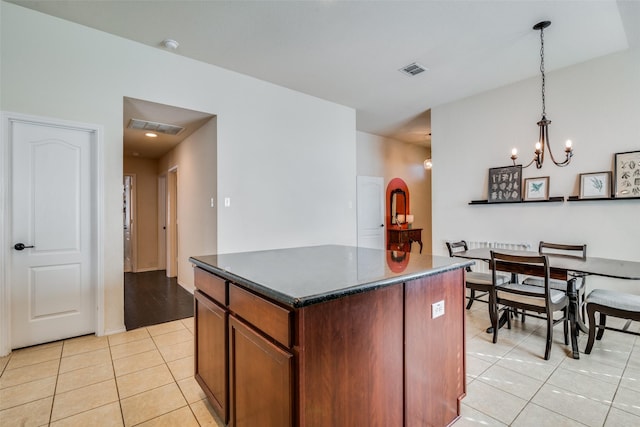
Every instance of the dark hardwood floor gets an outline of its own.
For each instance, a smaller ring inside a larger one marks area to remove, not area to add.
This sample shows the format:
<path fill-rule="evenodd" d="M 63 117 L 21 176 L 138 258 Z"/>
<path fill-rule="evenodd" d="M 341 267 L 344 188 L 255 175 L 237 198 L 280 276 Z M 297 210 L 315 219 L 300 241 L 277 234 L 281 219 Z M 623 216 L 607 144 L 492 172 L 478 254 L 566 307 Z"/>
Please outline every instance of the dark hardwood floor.
<path fill-rule="evenodd" d="M 176 278 L 167 278 L 164 270 L 136 273 L 125 273 L 124 286 L 125 325 L 127 330 L 176 320 L 193 316 L 194 305 L 193 300 L 193 295 L 178 284 Z"/>

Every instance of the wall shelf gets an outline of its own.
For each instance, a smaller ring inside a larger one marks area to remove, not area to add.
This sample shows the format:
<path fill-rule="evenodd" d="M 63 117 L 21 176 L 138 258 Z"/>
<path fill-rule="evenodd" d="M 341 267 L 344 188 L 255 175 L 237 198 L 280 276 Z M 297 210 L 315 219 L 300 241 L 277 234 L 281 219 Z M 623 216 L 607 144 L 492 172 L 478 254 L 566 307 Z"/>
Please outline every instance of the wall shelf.
<path fill-rule="evenodd" d="M 496 205 L 517 204 L 543 203 L 564 202 L 565 198 L 562 196 L 557 196 L 555 197 L 551 197 L 547 200 L 535 200 L 507 202 L 503 202 L 489 203 L 488 200 L 473 200 L 467 204 L 471 205 L 492 205 L 492 206 Z"/>
<path fill-rule="evenodd" d="M 600 201 L 610 201 L 631 200 L 640 200 L 640 197 L 635 197 L 617 198 L 613 197 L 607 198 L 586 198 L 582 199 L 577 196 L 570 196 L 566 198 L 568 202 L 579 202 Z"/>

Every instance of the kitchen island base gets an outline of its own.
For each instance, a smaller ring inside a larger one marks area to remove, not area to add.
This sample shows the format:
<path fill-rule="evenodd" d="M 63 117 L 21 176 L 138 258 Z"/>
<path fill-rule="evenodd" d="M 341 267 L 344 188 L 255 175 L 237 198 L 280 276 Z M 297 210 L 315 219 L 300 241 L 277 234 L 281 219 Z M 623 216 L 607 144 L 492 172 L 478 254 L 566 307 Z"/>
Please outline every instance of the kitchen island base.
<path fill-rule="evenodd" d="M 447 426 L 460 416 L 460 401 L 465 393 L 464 303 L 464 268 L 456 268 L 300 307 L 288 306 L 242 284 L 218 270 L 208 271 L 206 264 L 199 263 L 195 271 L 196 378 L 221 419 L 230 426 L 316 427 L 337 426 Z"/>

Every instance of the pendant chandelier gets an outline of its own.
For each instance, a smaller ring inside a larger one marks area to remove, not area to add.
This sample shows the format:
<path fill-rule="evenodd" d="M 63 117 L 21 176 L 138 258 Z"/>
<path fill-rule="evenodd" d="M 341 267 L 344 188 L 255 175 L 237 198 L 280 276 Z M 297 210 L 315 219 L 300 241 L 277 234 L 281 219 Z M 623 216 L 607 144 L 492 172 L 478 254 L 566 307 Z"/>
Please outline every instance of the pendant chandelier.
<path fill-rule="evenodd" d="M 560 162 L 554 158 L 550 145 L 548 127 L 551 121 L 546 118 L 545 98 L 545 79 L 544 56 L 544 29 L 551 25 L 551 21 L 543 21 L 533 26 L 533 30 L 539 30 L 541 46 L 540 52 L 541 62 L 540 69 L 542 77 L 541 93 L 542 99 L 542 119 L 536 123 L 539 127 L 539 138 L 535 145 L 534 157 L 524 168 L 528 167 L 535 163 L 536 167 L 540 170 L 544 161 L 545 147 L 547 145 L 551 159 L 556 166 L 563 167 L 569 164 L 573 155 L 572 143 L 570 139 L 566 141 L 565 150 L 565 160 Z M 517 154 L 517 149 L 513 148 L 511 156 L 514 166 L 516 164 Z"/>

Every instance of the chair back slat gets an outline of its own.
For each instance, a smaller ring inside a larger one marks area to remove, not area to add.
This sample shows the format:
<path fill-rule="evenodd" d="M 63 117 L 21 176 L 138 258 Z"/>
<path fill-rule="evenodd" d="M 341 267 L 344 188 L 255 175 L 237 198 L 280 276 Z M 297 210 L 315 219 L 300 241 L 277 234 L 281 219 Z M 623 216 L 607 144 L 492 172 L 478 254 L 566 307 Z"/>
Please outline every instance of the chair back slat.
<path fill-rule="evenodd" d="M 449 252 L 449 257 L 453 257 L 455 253 L 466 251 L 468 250 L 468 246 L 465 240 L 460 240 L 462 241 L 452 242 L 446 242 L 446 245 Z"/>
<path fill-rule="evenodd" d="M 466 241 L 464 240 L 460 240 L 462 241 L 452 242 L 446 242 L 446 245 L 449 252 L 449 257 L 454 257 L 455 253 L 466 251 L 468 250 L 468 246 Z M 471 267 L 467 266 L 464 271 L 470 272 L 472 271 Z"/>
<path fill-rule="evenodd" d="M 539 244 L 539 254 L 556 255 L 560 255 L 570 257 L 574 257 L 582 259 L 586 259 L 587 251 L 587 244 L 580 245 L 562 244 L 540 241 Z"/>
<path fill-rule="evenodd" d="M 544 279 L 544 294 L 549 295 L 549 281 L 550 273 L 547 255 L 519 255 L 503 253 L 491 251 L 491 261 L 490 265 L 495 283 L 496 271 L 506 272 L 513 274 L 521 274 L 529 276 L 536 276 Z"/>

